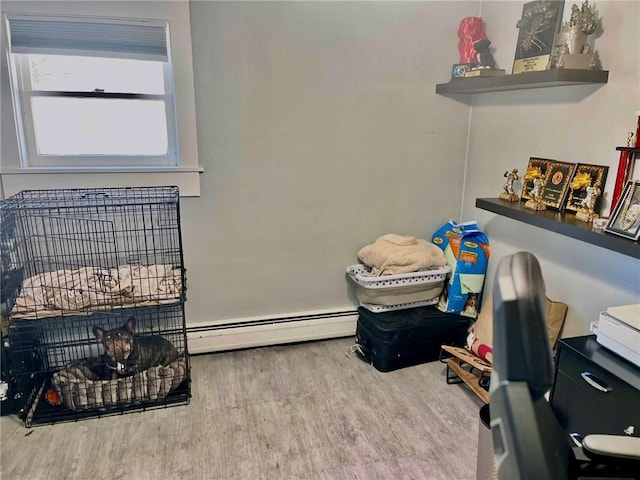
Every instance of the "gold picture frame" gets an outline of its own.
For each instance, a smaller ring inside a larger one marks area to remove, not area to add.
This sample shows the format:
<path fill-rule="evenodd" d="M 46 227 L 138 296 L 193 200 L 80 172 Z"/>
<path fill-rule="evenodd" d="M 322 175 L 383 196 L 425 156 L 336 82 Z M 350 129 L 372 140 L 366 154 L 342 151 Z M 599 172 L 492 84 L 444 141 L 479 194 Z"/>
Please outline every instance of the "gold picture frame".
<path fill-rule="evenodd" d="M 585 179 L 586 185 L 593 186 L 598 185 L 602 192 L 606 182 L 609 166 L 578 163 L 572 179 L 569 184 L 569 192 L 564 207 L 566 211 L 578 212 L 585 209 L 587 197 L 586 188 L 571 189 L 571 185 L 581 177 L 589 176 Z M 597 198 L 593 207 L 593 212 L 599 215 L 602 196 L 600 194 Z"/>
<path fill-rule="evenodd" d="M 560 210 L 564 204 L 569 190 L 570 181 L 573 177 L 576 167 L 575 163 L 552 161 L 549 165 L 546 174 L 541 193 L 540 202 L 553 209 Z"/>
<path fill-rule="evenodd" d="M 605 231 L 620 236 L 633 240 L 640 238 L 640 181 L 629 181 L 626 185 L 620 198 L 614 210 L 605 227 Z"/>

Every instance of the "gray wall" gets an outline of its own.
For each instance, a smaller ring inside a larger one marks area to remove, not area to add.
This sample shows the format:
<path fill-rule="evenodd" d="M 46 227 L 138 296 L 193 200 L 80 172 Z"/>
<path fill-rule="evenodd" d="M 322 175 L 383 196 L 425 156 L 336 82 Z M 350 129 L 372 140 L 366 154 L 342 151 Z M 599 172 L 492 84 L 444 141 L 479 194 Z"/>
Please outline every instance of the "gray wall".
<path fill-rule="evenodd" d="M 356 261 L 357 250 L 383 233 L 393 232 L 427 238 L 443 221 L 459 217 L 464 177 L 468 107 L 434 94 L 435 83 L 447 80 L 451 64 L 457 61 L 457 28 L 460 18 L 479 13 L 479 2 L 191 2 L 191 12 L 199 155 L 204 169 L 201 198 L 183 200 L 185 249 L 190 264 L 188 314 L 191 322 L 354 307 L 348 293 L 343 269 Z"/>

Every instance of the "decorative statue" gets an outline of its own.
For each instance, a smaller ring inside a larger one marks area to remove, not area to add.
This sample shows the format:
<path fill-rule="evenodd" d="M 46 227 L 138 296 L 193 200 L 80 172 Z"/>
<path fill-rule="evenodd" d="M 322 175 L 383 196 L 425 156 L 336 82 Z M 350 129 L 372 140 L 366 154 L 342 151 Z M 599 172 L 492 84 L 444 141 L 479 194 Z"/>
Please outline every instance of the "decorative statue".
<path fill-rule="evenodd" d="M 585 189 L 585 196 L 580 204 L 588 213 L 593 214 L 596 201 L 601 192 L 600 185 L 598 181 L 593 185 L 588 185 Z"/>
<path fill-rule="evenodd" d="M 460 57 L 459 62 L 461 64 L 474 64 L 478 63 L 477 58 L 478 54 L 475 45 L 482 40 L 486 40 L 487 38 L 484 29 L 484 23 L 482 18 L 478 17 L 467 17 L 462 19 L 459 25 L 458 32 L 459 41 L 458 48 Z"/>
<path fill-rule="evenodd" d="M 461 20 L 458 29 L 458 37 L 460 40 L 458 43 L 458 52 L 460 55 L 460 63 L 470 63 L 483 68 L 496 68 L 496 63 L 489 49 L 491 42 L 487 39 L 487 35 L 484 31 L 484 21 L 479 17 L 466 17 Z"/>
<path fill-rule="evenodd" d="M 477 63 L 480 68 L 495 69 L 496 66 L 494 58 L 489 49 L 491 42 L 487 39 L 482 39 L 474 44 L 474 48 L 477 52 L 476 59 Z"/>
<path fill-rule="evenodd" d="M 514 188 L 514 182 L 519 181 L 518 169 L 513 169 L 510 171 L 505 171 L 503 175 L 506 179 L 504 186 L 503 184 L 504 191 L 500 194 L 499 198 L 506 201 L 514 202 L 519 200 L 519 196 L 515 193 Z"/>
<path fill-rule="evenodd" d="M 581 172 L 576 175 L 570 186 L 572 191 L 584 190 L 584 197 L 575 205 L 579 208 L 576 214 L 576 219 L 589 223 L 600 216 L 594 210 L 597 201 L 602 192 L 601 189 L 600 181 L 596 180 L 592 185 L 592 179 L 591 175 L 585 172 Z"/>
<path fill-rule="evenodd" d="M 588 4 L 588 0 L 584 0 L 580 9 L 575 4 L 572 6 L 572 10 L 569 22 L 569 27 L 582 33 L 587 36 L 595 32 L 597 25 L 596 17 L 593 11 Z M 574 52 L 578 54 L 583 52 Z"/>
<path fill-rule="evenodd" d="M 592 69 L 596 68 L 598 62 L 596 56 L 591 47 L 587 42 L 587 37 L 595 32 L 598 25 L 598 20 L 595 13 L 589 5 L 588 0 L 584 0 L 581 7 L 575 4 L 572 7 L 569 20 L 562 24 L 558 34 L 556 40 L 548 68 L 577 68 Z"/>
<path fill-rule="evenodd" d="M 636 142 L 635 135 L 633 131 L 630 131 L 627 138 L 627 147 L 629 147 L 633 148 Z M 639 119 L 639 123 L 640 125 L 640 121 Z"/>
<path fill-rule="evenodd" d="M 576 214 L 576 219 L 589 223 L 593 222 L 594 219 L 599 218 L 598 214 L 594 209 L 597 201 L 602 192 L 600 187 L 600 183 L 597 181 L 592 185 L 585 186 L 585 195 L 580 204 L 580 209 Z"/>
<path fill-rule="evenodd" d="M 533 210 L 546 210 L 546 205 L 541 201 L 542 196 L 543 176 L 539 167 L 531 167 L 526 173 L 524 179 L 532 182 L 532 186 L 529 192 L 530 199 L 525 203 L 524 207 Z"/>
<path fill-rule="evenodd" d="M 530 192 L 530 196 L 537 200 L 539 200 L 541 196 L 542 182 L 541 178 L 536 176 L 533 180 L 533 186 Z"/>
<path fill-rule="evenodd" d="M 597 21 L 594 13 L 588 4 L 588 0 L 585 0 L 580 9 L 577 5 L 573 5 L 569 21 L 561 26 L 561 32 L 566 34 L 565 41 L 568 47 L 570 54 L 579 54 L 590 53 L 587 49 L 587 36 L 593 34 L 597 26 Z"/>

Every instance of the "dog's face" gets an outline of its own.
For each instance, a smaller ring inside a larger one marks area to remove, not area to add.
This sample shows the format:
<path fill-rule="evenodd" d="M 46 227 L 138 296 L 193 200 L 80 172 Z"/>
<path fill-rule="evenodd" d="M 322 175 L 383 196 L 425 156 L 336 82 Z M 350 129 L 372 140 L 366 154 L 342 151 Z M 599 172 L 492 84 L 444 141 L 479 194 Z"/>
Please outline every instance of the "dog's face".
<path fill-rule="evenodd" d="M 477 311 L 478 301 L 478 296 L 475 294 L 469 294 L 463 310 L 467 312 L 475 312 Z"/>
<path fill-rule="evenodd" d="M 97 326 L 93 328 L 93 332 L 97 340 L 103 344 L 106 356 L 114 362 L 123 363 L 129 358 L 133 349 L 134 343 L 133 331 L 135 326 L 135 320 L 131 317 L 122 327 L 106 331 Z"/>

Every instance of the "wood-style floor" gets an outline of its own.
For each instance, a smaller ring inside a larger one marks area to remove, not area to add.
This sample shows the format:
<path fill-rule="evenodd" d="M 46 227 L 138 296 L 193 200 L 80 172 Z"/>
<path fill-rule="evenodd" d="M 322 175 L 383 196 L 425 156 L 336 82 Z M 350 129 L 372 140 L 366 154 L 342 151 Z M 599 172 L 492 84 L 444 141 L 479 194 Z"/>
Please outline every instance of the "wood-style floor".
<path fill-rule="evenodd" d="M 196 356 L 192 357 L 193 398 L 190 404 L 164 409 L 26 429 L 16 416 L 0 418 L 1 455 L 1 480 L 100 480 L 282 479 L 435 480 L 475 480 L 480 401 L 462 385 L 446 385 L 444 363 L 434 362 L 383 374 L 354 357 L 348 359 L 344 352 L 354 343 L 352 338 L 332 340 Z"/>

